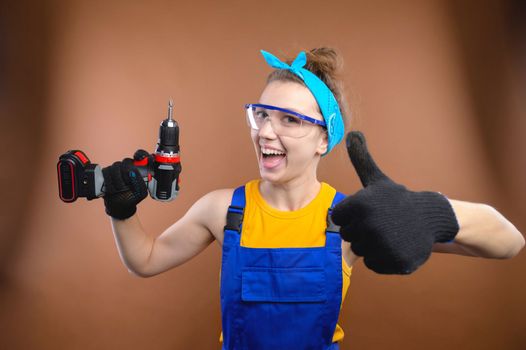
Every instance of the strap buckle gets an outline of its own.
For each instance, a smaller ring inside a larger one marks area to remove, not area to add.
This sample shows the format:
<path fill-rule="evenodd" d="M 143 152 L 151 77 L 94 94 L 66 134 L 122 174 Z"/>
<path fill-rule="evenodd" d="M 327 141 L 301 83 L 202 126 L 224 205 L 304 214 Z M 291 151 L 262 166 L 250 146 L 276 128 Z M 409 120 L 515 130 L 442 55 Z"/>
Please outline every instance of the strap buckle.
<path fill-rule="evenodd" d="M 244 208 L 242 207 L 230 205 L 228 209 L 226 221 L 227 221 L 225 226 L 224 229 L 227 230 L 231 230 L 240 233 L 243 219 L 244 212 Z"/>
<path fill-rule="evenodd" d="M 326 232 L 330 232 L 337 233 L 339 234 L 340 230 L 340 226 L 335 224 L 332 220 L 331 216 L 332 212 L 332 209 L 329 209 L 327 213 L 327 216 L 326 221 L 327 225 Z"/>

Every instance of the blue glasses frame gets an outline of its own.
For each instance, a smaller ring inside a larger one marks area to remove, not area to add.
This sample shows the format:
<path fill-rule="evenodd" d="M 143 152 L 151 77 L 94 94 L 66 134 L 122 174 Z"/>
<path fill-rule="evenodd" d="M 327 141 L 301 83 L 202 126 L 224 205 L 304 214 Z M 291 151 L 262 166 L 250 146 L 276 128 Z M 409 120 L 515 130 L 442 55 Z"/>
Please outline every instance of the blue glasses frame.
<path fill-rule="evenodd" d="M 274 106 L 270 105 L 262 104 L 245 104 L 245 109 L 256 107 L 265 108 L 271 110 L 275 110 L 283 112 L 287 114 L 291 114 L 301 119 L 316 125 L 322 126 L 322 127 L 326 128 L 326 123 L 323 121 L 318 120 L 313 118 L 296 112 L 291 110 Z"/>

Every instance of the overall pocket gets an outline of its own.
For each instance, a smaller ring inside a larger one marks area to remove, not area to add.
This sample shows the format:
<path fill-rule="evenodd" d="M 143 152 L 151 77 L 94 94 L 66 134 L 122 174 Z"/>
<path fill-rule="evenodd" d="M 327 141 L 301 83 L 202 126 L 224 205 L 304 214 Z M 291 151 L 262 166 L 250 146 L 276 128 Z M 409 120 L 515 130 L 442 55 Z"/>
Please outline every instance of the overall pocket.
<path fill-rule="evenodd" d="M 326 275 L 324 269 L 320 267 L 288 267 L 284 268 L 262 267 L 246 267 L 242 271 L 241 286 L 242 324 L 241 331 L 239 335 L 244 349 L 257 350 L 288 350 L 292 349 L 313 350 L 322 350 L 327 340 L 323 337 L 327 330 L 326 310 L 329 303 L 327 299 Z"/>
<path fill-rule="evenodd" d="M 320 267 L 304 268 L 277 268 L 255 267 L 245 267 L 242 272 L 242 283 L 241 300 L 249 302 L 275 302 L 279 303 L 296 302 L 302 302 L 313 303 L 326 301 L 326 293 L 325 289 L 326 283 L 324 269 Z"/>

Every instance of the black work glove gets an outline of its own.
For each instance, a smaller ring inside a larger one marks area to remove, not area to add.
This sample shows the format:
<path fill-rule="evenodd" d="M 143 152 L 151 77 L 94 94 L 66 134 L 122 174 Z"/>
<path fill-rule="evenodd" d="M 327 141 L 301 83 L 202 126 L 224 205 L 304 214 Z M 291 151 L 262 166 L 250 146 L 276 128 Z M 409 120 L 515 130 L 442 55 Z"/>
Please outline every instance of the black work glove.
<path fill-rule="evenodd" d="M 365 265 L 375 272 L 385 274 L 408 274 L 413 272 L 429 258 L 434 242 L 448 242 L 455 237 L 459 229 L 456 217 L 449 201 L 442 194 L 435 192 L 413 192 L 394 182 L 378 168 L 367 149 L 365 138 L 361 132 L 355 131 L 347 135 L 347 149 L 351 160 L 364 188 L 341 201 L 332 211 L 332 221 L 341 227 L 340 232 L 343 239 L 350 242 L 352 251 L 359 256 L 363 256 Z"/>
<path fill-rule="evenodd" d="M 104 201 L 106 213 L 113 218 L 121 220 L 127 219 L 135 214 L 137 204 L 145 198 L 148 192 L 147 187 L 138 169 L 133 164 L 133 159 L 126 158 L 121 161 L 115 162 L 110 166 L 102 169 L 104 179 L 105 189 Z M 134 160 L 140 160 L 150 156 L 145 150 L 138 150 L 134 156 Z"/>

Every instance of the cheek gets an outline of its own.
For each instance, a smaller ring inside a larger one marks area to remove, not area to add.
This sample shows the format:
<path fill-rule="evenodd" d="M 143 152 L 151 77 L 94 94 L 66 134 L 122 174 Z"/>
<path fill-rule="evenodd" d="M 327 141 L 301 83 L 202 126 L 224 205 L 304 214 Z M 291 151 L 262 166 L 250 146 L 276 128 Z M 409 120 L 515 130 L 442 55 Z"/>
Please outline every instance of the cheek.
<path fill-rule="evenodd" d="M 287 151 L 287 157 L 291 164 L 304 163 L 312 159 L 315 153 L 315 148 L 313 140 L 301 139 L 294 139 L 290 140 L 282 140 L 283 145 Z"/>
<path fill-rule="evenodd" d="M 297 145 L 294 149 L 294 160 L 298 161 L 298 163 L 308 163 L 314 160 L 318 156 L 321 149 L 319 144 L 323 141 L 320 136 L 316 136 L 308 139 L 301 143 Z"/>

